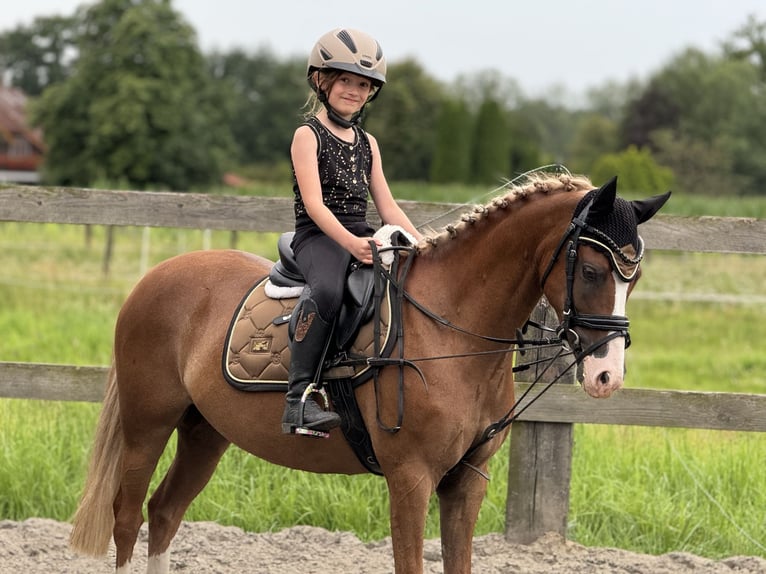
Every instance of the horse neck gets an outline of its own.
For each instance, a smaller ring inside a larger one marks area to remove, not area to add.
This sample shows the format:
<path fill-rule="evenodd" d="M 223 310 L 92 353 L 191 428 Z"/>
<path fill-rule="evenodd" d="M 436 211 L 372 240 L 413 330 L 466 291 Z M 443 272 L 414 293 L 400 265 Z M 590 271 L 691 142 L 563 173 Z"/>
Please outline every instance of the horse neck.
<path fill-rule="evenodd" d="M 528 200 L 483 218 L 419 257 L 418 264 L 413 267 L 417 279 L 408 285 L 411 290 L 449 319 L 470 329 L 486 332 L 488 323 L 496 336 L 512 337 L 516 329 L 524 323 L 542 294 L 540 283 L 542 259 L 549 256 L 566 223 L 558 223 L 568 219 L 571 209 L 559 215 L 551 207 L 557 202 L 541 198 L 535 201 Z"/>

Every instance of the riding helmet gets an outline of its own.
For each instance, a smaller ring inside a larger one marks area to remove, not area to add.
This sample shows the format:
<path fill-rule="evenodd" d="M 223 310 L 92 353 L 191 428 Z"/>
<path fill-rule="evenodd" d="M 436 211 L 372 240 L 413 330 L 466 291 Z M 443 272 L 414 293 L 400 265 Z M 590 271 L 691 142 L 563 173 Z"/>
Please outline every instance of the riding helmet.
<path fill-rule="evenodd" d="M 377 41 L 367 34 L 358 30 L 347 28 L 337 28 L 320 37 L 311 51 L 309 58 L 307 70 L 307 77 L 312 88 L 315 92 L 317 88 L 312 79 L 313 72 L 331 69 L 355 73 L 370 79 L 375 87 L 379 89 L 386 82 L 386 61 L 381 48 Z"/>

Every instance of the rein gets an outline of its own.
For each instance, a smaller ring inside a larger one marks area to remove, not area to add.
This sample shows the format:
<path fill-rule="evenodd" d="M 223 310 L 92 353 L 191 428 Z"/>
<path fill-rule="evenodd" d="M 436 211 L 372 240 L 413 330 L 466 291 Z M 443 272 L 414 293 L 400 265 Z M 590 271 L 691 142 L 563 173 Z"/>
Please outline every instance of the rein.
<path fill-rule="evenodd" d="M 588 225 L 586 221 L 593 201 L 592 199 L 571 222 L 559 242 L 546 268 L 541 281 L 542 290 L 557 261 L 566 248 L 566 296 L 561 324 L 556 329 L 528 320 L 516 333 L 516 338 L 505 338 L 485 335 L 468 330 L 435 313 L 418 301 L 404 289 L 404 283 L 414 258 L 414 247 L 395 246 L 378 249 L 374 241 L 370 242 L 373 254 L 375 282 L 374 356 L 365 360 L 372 367 L 376 401 L 376 415 L 378 426 L 387 432 L 394 434 L 402 428 L 404 408 L 404 367 L 413 368 L 427 388 L 425 376 L 416 363 L 431 360 L 518 352 L 522 356 L 526 346 L 542 348 L 558 346 L 558 351 L 553 357 L 512 367 L 515 373 L 538 364 L 545 364 L 544 368 L 521 396 L 501 418 L 487 426 L 479 438 L 462 457 L 456 466 L 465 465 L 488 480 L 490 476 L 468 461 L 481 447 L 509 426 L 553 385 L 586 357 L 615 338 L 624 337 L 626 348 L 630 345 L 629 321 L 626 316 L 577 313 L 573 294 L 577 254 L 582 232 L 594 233 L 604 239 L 604 234 Z M 404 357 L 404 328 L 400 319 L 404 300 L 433 321 L 457 332 L 489 342 L 507 345 L 512 348 L 409 359 Z M 380 357 L 380 305 L 386 280 L 396 290 L 396 303 L 391 311 L 396 315 L 398 357 Z M 379 370 L 386 366 L 399 366 L 397 420 L 393 427 L 382 423 L 377 404 Z M 571 353 L 575 359 L 520 409 L 516 410 L 559 357 Z M 579 336 L 574 329 L 578 326 L 589 330 L 610 331 L 607 335 L 584 348 Z M 555 333 L 555 338 L 525 339 L 523 335 L 530 325 L 544 332 Z M 393 250 L 395 259 L 388 270 L 382 265 L 380 253 Z M 642 252 L 634 259 L 628 259 L 618 247 L 617 254 L 627 263 L 638 264 L 643 256 Z M 400 270 L 401 253 L 409 254 Z"/>
<path fill-rule="evenodd" d="M 391 426 L 384 424 L 376 407 L 376 417 L 379 428 L 394 435 L 400 430 L 403 422 L 404 400 L 404 367 L 414 369 L 427 389 L 426 377 L 416 363 L 421 362 L 475 356 L 514 353 L 524 355 L 528 347 L 545 348 L 560 348 L 559 353 L 552 359 L 543 359 L 512 367 L 512 372 L 521 372 L 539 364 L 548 363 L 538 378 L 544 375 L 551 363 L 565 351 L 558 330 L 528 319 L 521 329 L 517 329 L 516 338 L 504 338 L 480 334 L 464 328 L 435 313 L 414 298 L 403 286 L 413 260 L 414 248 L 402 246 L 385 247 L 379 250 L 373 241 L 370 241 L 373 253 L 375 284 L 373 356 L 363 360 L 373 368 L 373 378 L 376 400 L 378 396 L 378 375 L 381 368 L 388 366 L 399 366 L 398 387 L 397 420 L 395 425 Z M 401 319 L 402 302 L 407 301 L 428 318 L 446 327 L 466 335 L 486 341 L 516 347 L 485 351 L 470 352 L 414 358 L 404 358 L 404 328 Z M 380 346 L 380 306 L 386 282 L 393 286 L 396 293 L 396 304 L 392 306 L 392 313 L 396 316 L 398 357 L 382 357 Z M 524 335 L 530 326 L 545 332 L 556 333 L 555 337 L 532 339 L 525 338 Z M 380 254 L 387 251 L 394 251 L 394 259 L 389 271 L 382 264 Z M 409 254 L 400 270 L 400 257 L 403 252 Z M 502 424 L 517 405 L 518 401 L 513 408 L 498 422 Z M 351 358 L 343 362 L 355 362 Z M 497 433 L 493 433 L 487 440 Z"/>

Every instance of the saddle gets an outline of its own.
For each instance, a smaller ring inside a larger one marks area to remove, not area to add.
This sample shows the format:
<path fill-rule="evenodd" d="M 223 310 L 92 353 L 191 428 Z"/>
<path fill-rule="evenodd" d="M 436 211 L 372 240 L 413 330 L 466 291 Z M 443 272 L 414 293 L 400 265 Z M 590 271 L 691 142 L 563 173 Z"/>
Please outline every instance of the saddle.
<path fill-rule="evenodd" d="M 334 352 L 329 352 L 323 365 L 321 378 L 335 410 L 342 417 L 341 430 L 362 464 L 371 472 L 381 474 L 367 431 L 356 401 L 354 389 L 372 378 L 374 370 L 369 361 L 370 357 L 389 357 L 396 343 L 398 316 L 392 305 L 390 281 L 378 281 L 377 290 L 375 267 L 359 265 L 351 265 L 347 280 L 347 286 L 334 334 Z M 242 391 L 271 391 L 286 392 L 290 360 L 290 342 L 294 333 L 297 313 L 292 312 L 299 305 L 305 284 L 290 247 L 293 233 L 284 233 L 278 240 L 279 259 L 268 275 L 255 283 L 237 307 L 227 333 L 223 354 L 223 376 L 229 384 Z"/>
<path fill-rule="evenodd" d="M 373 304 L 374 274 L 373 267 L 356 262 L 351 265 L 347 276 L 344 297 L 334 332 L 334 347 L 339 350 L 345 350 L 357 334 L 361 325 L 371 319 L 373 314 Z M 305 281 L 299 268 L 291 247 L 294 231 L 281 234 L 277 244 L 279 258 L 270 271 L 266 294 L 279 299 L 282 294 L 292 295 L 304 292 Z M 294 335 L 297 316 L 292 316 L 289 325 L 289 336 L 292 341 Z"/>

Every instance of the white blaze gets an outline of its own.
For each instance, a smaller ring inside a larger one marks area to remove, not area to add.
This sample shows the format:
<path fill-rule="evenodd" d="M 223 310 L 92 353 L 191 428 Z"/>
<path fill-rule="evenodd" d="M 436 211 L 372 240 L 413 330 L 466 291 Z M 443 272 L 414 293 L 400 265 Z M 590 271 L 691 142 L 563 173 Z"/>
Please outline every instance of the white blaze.
<path fill-rule="evenodd" d="M 606 352 L 603 357 L 594 357 L 592 353 L 583 359 L 583 387 L 590 396 L 598 398 L 606 398 L 614 391 L 622 387 L 624 371 L 625 349 L 625 338 L 617 337 L 607 343 Z M 620 316 L 625 316 L 629 283 L 622 281 L 617 274 L 613 272 L 615 289 L 614 296 L 614 307 L 611 315 Z"/>

